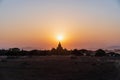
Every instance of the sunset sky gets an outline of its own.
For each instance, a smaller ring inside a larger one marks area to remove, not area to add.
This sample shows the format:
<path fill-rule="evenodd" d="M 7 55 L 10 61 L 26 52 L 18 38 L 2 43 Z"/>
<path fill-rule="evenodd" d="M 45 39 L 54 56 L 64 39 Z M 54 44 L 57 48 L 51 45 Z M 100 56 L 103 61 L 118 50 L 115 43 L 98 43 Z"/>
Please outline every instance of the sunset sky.
<path fill-rule="evenodd" d="M 118 0 L 0 0 L 0 48 L 4 48 L 17 47 L 25 49 L 50 49 L 57 46 L 58 42 L 57 38 L 59 34 L 63 36 L 62 44 L 64 48 L 71 49 L 75 48 L 79 49 L 84 48 L 89 49 L 106 48 L 110 46 L 119 46 L 120 44 L 120 1 Z"/>

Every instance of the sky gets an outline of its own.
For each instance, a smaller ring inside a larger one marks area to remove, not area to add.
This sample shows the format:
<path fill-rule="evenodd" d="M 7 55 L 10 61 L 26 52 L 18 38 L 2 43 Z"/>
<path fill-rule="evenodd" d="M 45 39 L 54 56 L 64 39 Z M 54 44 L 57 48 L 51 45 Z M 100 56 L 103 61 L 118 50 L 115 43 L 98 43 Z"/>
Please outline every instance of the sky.
<path fill-rule="evenodd" d="M 69 49 L 75 49 L 73 48 L 82 49 L 82 48 L 91 49 L 106 48 L 112 46 L 119 46 L 120 44 L 120 0 L 0 0 L 0 48 L 6 48 L 17 47 L 23 49 L 50 49 L 57 46 L 58 42 L 59 41 L 55 38 L 59 35 L 61 35 L 65 38 L 61 41 L 63 47 Z"/>

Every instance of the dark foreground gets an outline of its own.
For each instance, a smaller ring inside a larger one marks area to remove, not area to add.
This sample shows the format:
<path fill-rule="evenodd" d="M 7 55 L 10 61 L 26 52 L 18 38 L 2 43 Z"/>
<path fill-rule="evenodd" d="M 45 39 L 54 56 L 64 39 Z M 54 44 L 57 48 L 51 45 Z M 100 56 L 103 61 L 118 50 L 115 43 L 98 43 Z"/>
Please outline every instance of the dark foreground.
<path fill-rule="evenodd" d="M 55 56 L 49 57 L 45 56 L 47 57 L 35 57 L 12 59 L 1 59 L 0 66 L 0 80 L 120 80 L 120 64 L 119 60 L 108 60 L 104 58 L 82 57 L 74 58 L 76 57 L 64 56 Z"/>

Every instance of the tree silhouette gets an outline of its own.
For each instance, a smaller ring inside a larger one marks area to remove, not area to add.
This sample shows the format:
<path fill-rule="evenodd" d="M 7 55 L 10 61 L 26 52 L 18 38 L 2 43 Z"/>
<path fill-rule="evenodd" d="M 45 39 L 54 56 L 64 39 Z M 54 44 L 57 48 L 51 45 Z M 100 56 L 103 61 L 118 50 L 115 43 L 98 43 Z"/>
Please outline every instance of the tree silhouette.
<path fill-rule="evenodd" d="M 72 54 L 78 56 L 82 56 L 83 55 L 79 50 L 75 49 L 72 51 Z"/>
<path fill-rule="evenodd" d="M 106 52 L 104 50 L 100 49 L 98 49 L 95 54 L 95 56 L 100 56 L 98 57 L 106 56 Z"/>

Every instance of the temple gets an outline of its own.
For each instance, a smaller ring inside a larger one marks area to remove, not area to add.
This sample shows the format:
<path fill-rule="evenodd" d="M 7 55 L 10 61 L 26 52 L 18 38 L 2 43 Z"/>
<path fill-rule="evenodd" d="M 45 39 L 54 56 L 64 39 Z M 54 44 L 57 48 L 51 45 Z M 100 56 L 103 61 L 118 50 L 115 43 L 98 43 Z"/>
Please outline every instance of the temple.
<path fill-rule="evenodd" d="M 61 54 L 65 51 L 64 50 L 60 42 L 59 43 L 56 49 L 57 53 L 57 54 Z"/>
<path fill-rule="evenodd" d="M 57 50 L 60 51 L 64 50 L 63 49 L 63 48 L 60 42 L 59 43 L 57 47 Z"/>
<path fill-rule="evenodd" d="M 61 42 L 59 42 L 57 47 L 56 48 L 52 48 L 51 53 L 55 55 L 65 55 L 69 53 L 67 50 L 68 49 L 64 49 L 61 44 Z"/>

